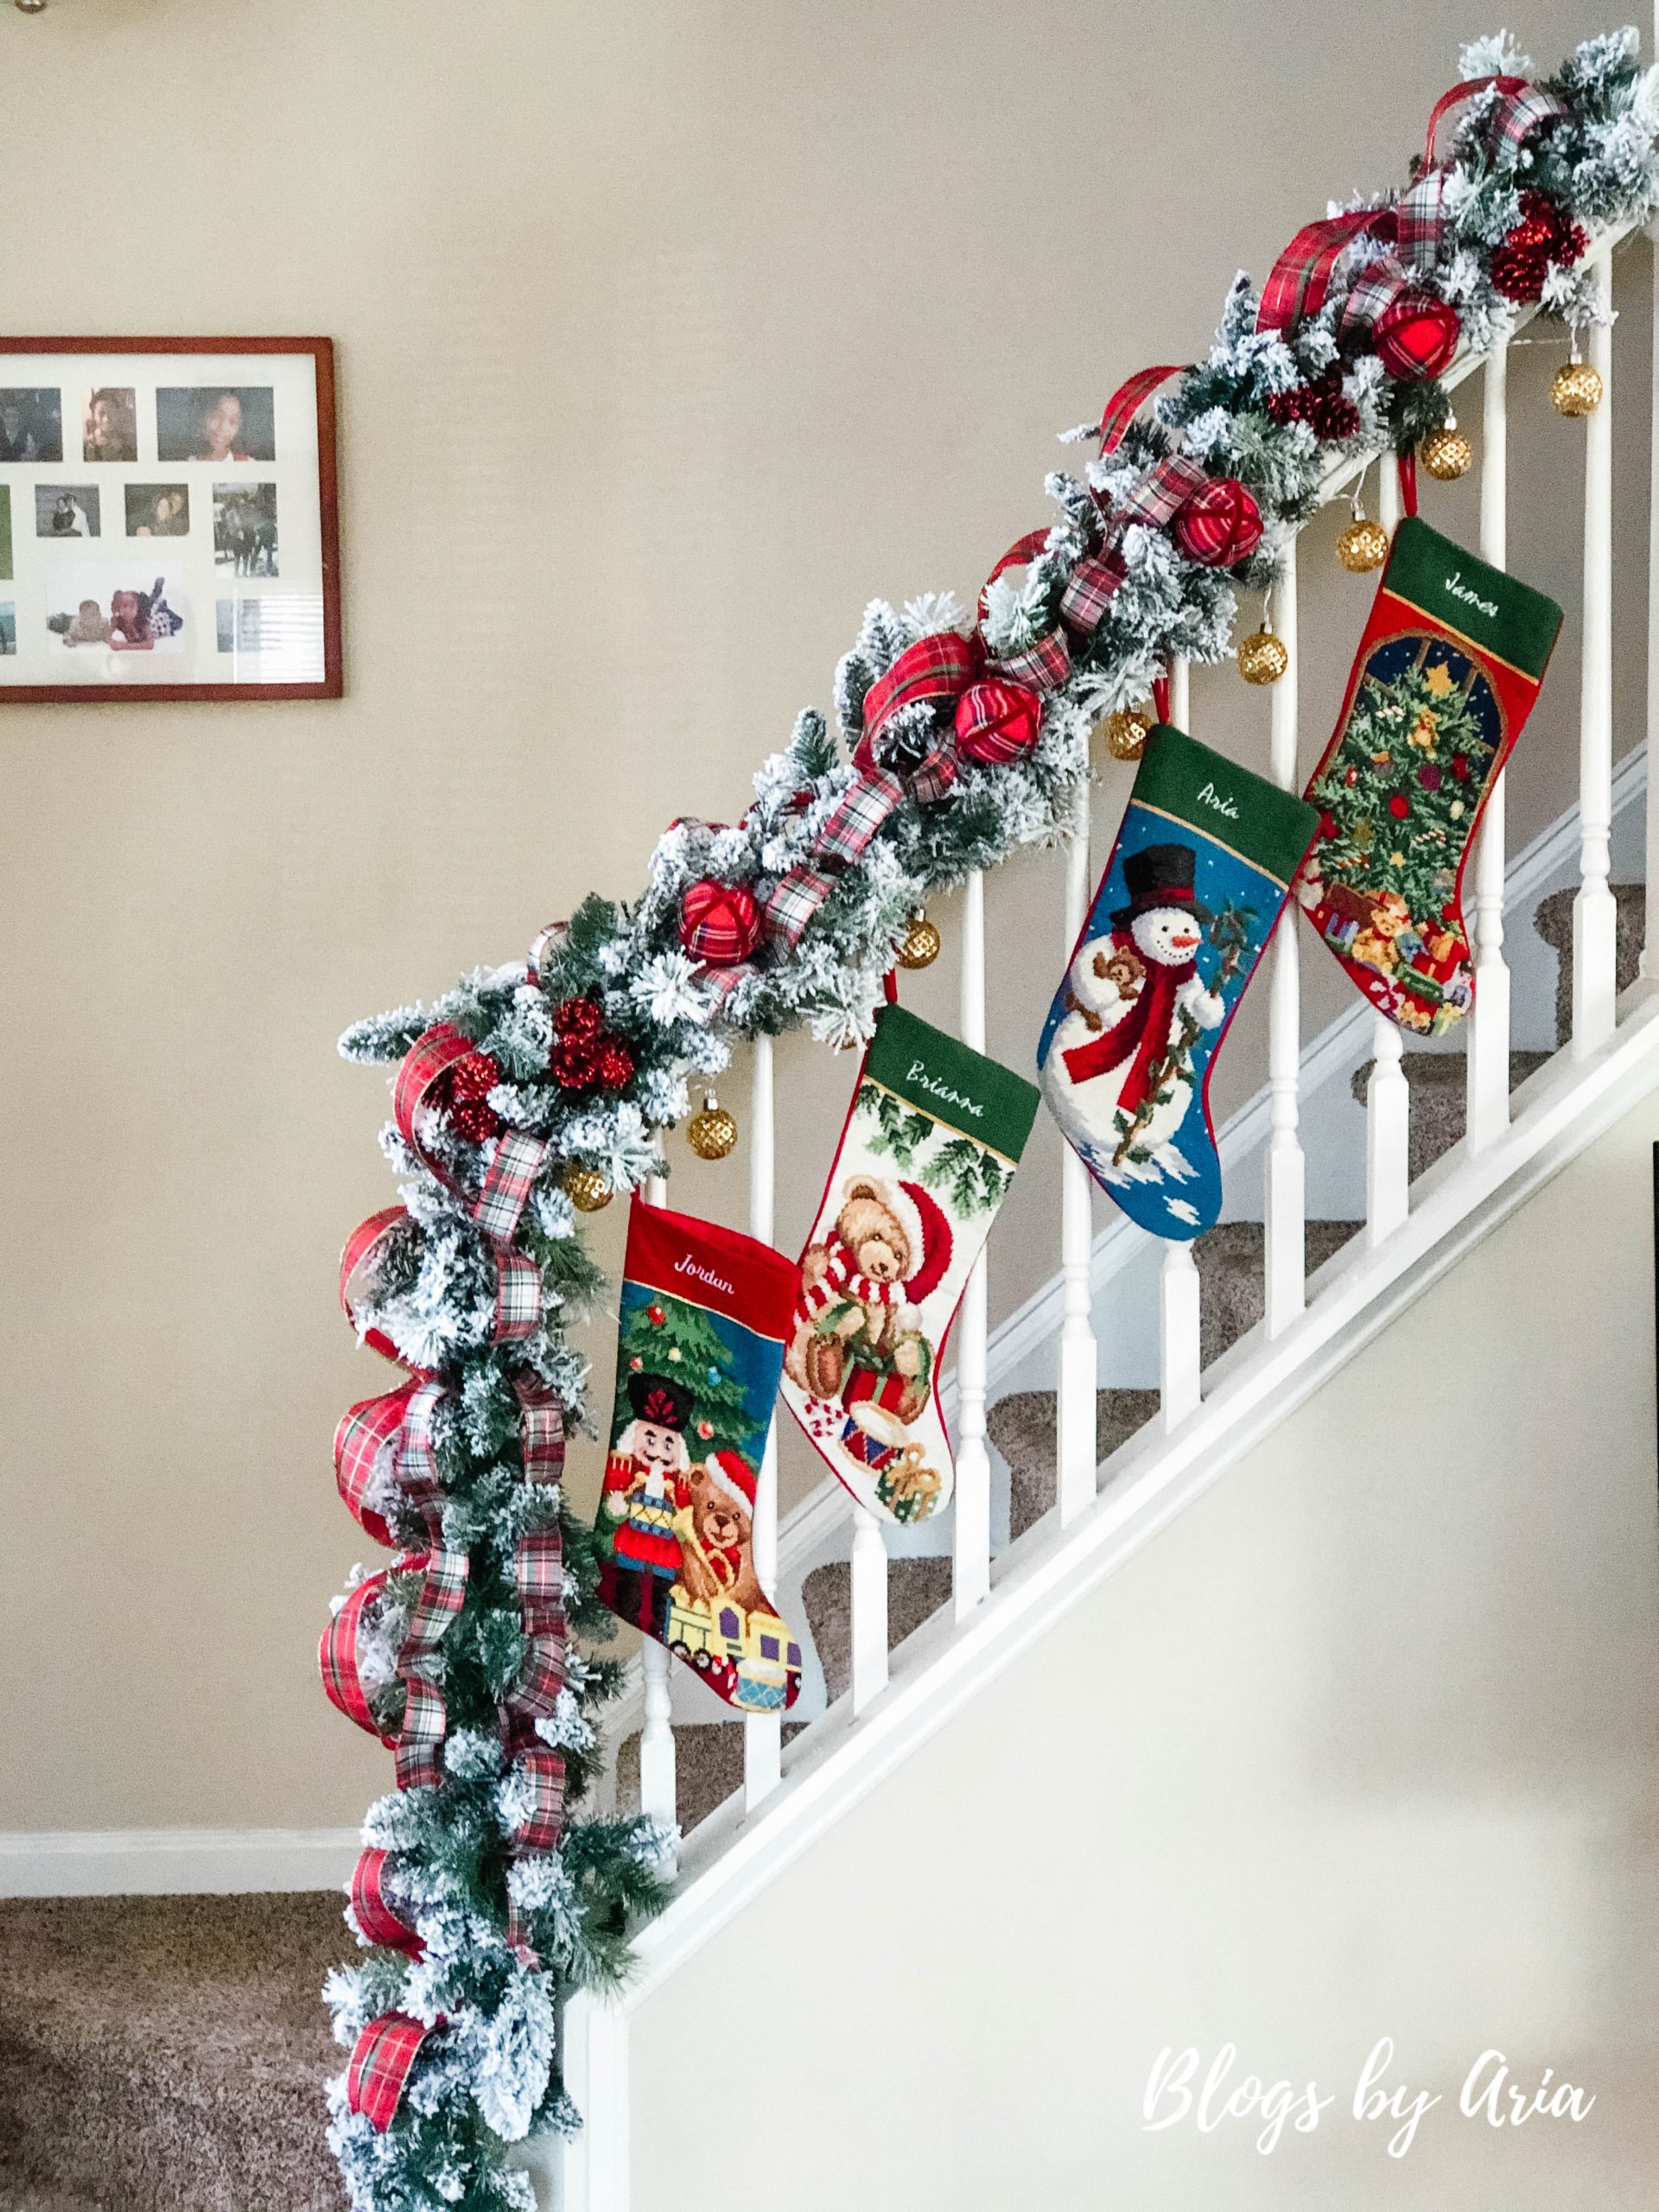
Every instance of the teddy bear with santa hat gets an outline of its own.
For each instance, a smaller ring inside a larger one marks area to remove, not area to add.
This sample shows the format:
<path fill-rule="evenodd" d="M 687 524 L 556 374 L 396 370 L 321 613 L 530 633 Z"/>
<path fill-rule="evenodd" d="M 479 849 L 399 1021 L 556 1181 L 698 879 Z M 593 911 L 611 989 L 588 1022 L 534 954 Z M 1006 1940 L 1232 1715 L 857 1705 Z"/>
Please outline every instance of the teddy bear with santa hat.
<path fill-rule="evenodd" d="M 1188 1063 L 1192 1042 L 1225 1020 L 1225 1002 L 1199 976 L 1196 957 L 1212 914 L 1195 894 L 1196 853 L 1191 845 L 1171 842 L 1144 847 L 1122 859 L 1127 903 L 1111 912 L 1109 934 L 1084 938 L 1071 960 L 1064 1012 L 1041 1071 L 1046 1096 L 1062 1128 L 1103 1179 L 1122 1181 L 1194 1173 L 1173 1144 L 1197 1088 Z"/>

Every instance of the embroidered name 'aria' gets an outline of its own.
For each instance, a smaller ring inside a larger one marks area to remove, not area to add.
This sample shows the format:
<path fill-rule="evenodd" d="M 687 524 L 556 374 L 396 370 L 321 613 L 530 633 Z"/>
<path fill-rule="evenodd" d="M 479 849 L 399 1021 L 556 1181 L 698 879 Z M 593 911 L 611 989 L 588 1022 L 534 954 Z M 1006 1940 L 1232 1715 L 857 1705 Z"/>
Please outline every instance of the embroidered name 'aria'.
<path fill-rule="evenodd" d="M 674 1272 L 690 1276 L 730 1297 L 734 1295 L 734 1286 L 713 1271 L 697 1263 L 687 1254 L 675 1266 Z"/>
<path fill-rule="evenodd" d="M 1444 588 L 1452 596 L 1472 607 L 1483 614 L 1495 618 L 1499 612 L 1496 601 L 1482 598 L 1475 588 L 1462 583 L 1460 570 L 1444 580 Z"/>
<path fill-rule="evenodd" d="M 1230 798 L 1217 793 L 1212 782 L 1207 782 L 1197 795 L 1197 802 L 1207 804 L 1229 820 L 1238 820 L 1237 808 Z"/>
<path fill-rule="evenodd" d="M 976 1117 L 982 1117 L 982 1103 L 969 1098 L 928 1073 L 922 1060 L 912 1060 L 908 1071 L 907 1081 L 916 1084 L 932 1096 Z"/>

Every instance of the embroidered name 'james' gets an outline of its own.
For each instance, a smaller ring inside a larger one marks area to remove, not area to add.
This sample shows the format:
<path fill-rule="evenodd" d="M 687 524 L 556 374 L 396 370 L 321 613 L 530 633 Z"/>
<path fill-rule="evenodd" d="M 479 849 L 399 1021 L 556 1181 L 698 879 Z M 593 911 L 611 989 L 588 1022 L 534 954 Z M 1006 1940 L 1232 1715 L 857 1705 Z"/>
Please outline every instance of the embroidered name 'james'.
<path fill-rule="evenodd" d="M 1487 616 L 1496 618 L 1498 613 L 1498 607 L 1495 601 L 1481 597 L 1476 589 L 1462 583 L 1460 570 L 1444 580 L 1444 588 L 1453 597 L 1472 607 L 1478 612 Z"/>
<path fill-rule="evenodd" d="M 690 1276 L 729 1297 L 734 1296 L 734 1286 L 712 1270 L 700 1266 L 687 1254 L 676 1264 L 674 1272 Z"/>
<path fill-rule="evenodd" d="M 1229 820 L 1238 820 L 1237 807 L 1230 798 L 1217 793 L 1212 782 L 1207 782 L 1197 795 L 1197 802 L 1207 804 Z"/>
<path fill-rule="evenodd" d="M 917 1084 L 931 1095 L 976 1117 L 982 1117 L 983 1103 L 970 1099 L 928 1073 L 923 1062 L 913 1059 L 908 1071 L 907 1081 Z"/>

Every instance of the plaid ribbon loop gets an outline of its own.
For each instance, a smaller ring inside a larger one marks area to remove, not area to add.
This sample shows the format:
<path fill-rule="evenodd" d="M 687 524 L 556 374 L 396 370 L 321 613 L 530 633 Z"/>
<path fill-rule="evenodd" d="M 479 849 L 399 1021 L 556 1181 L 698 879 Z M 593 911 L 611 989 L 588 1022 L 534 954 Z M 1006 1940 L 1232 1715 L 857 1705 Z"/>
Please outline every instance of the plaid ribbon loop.
<path fill-rule="evenodd" d="M 392 2122 L 418 2054 L 430 2031 L 407 2013 L 388 2012 L 366 2024 L 357 2037 L 347 2066 L 346 2096 L 351 2112 L 366 2116 L 377 2132 L 384 2133 Z"/>
<path fill-rule="evenodd" d="M 469 1571 L 468 1554 L 439 1548 L 404 1562 L 410 1568 L 424 1567 L 424 1580 L 397 1656 L 397 1672 L 405 1685 L 405 1708 L 396 1750 L 396 1777 L 400 1789 L 435 1785 L 442 1775 L 442 1751 L 447 1727 L 447 1708 L 441 1687 L 430 1678 L 440 1642 L 464 1602 Z"/>
<path fill-rule="evenodd" d="M 401 1134 L 436 1179 L 467 1204 L 471 1217 L 491 1243 L 499 1249 L 511 1243 L 548 1150 L 547 1141 L 521 1130 L 505 1128 L 497 1139 L 479 1192 L 465 1192 L 451 1169 L 427 1147 L 428 1116 L 437 1109 L 432 1095 L 459 1064 L 476 1054 L 479 1047 L 448 1024 L 438 1024 L 421 1034 L 400 1065 L 393 1090 L 394 1117 Z"/>
<path fill-rule="evenodd" d="M 412 1958 L 419 1958 L 424 1953 L 424 1941 L 389 1898 L 385 1882 L 393 1854 L 383 1849 L 365 1848 L 359 1855 L 353 1870 L 350 1888 L 350 1904 L 359 1931 L 368 1942 L 404 1951 Z"/>

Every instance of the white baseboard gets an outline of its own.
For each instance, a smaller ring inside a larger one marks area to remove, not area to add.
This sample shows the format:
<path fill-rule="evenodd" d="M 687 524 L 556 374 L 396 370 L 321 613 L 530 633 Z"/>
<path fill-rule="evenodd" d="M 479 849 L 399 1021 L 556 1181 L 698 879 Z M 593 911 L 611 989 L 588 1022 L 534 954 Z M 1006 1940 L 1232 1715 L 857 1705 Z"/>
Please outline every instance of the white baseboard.
<path fill-rule="evenodd" d="M 158 1829 L 0 1832 L 0 1896 L 35 1897 L 108 1895 L 226 1894 L 344 1888 L 361 1846 L 357 1829 Z"/>

